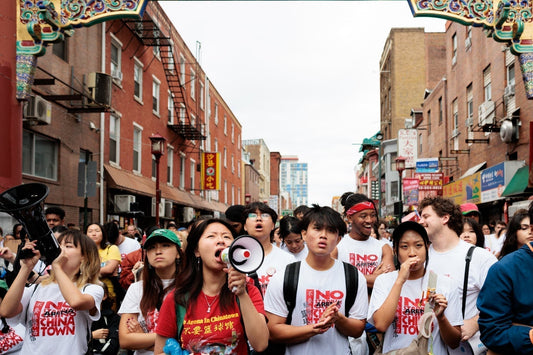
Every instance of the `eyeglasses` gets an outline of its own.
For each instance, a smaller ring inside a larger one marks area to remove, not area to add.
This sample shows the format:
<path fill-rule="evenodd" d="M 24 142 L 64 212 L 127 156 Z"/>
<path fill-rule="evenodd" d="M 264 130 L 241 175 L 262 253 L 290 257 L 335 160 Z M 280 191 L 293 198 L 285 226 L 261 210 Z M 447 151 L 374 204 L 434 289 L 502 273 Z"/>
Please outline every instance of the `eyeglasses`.
<path fill-rule="evenodd" d="M 529 224 L 521 224 L 520 227 L 521 230 L 526 231 L 531 229 L 531 225 Z"/>
<path fill-rule="evenodd" d="M 248 218 L 253 219 L 257 219 L 258 216 L 262 217 L 260 218 L 262 219 L 266 219 L 271 218 L 270 214 L 266 213 L 262 213 L 259 215 L 256 213 L 249 213 L 248 216 Z"/>

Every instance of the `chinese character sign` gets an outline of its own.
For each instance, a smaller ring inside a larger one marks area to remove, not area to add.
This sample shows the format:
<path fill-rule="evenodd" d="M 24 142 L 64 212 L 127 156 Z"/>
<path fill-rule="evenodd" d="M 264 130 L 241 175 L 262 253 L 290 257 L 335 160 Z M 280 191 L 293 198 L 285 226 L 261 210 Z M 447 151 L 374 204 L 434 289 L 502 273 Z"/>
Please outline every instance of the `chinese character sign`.
<path fill-rule="evenodd" d="M 203 190 L 220 190 L 220 153 L 212 152 L 202 152 L 201 169 L 201 184 Z"/>
<path fill-rule="evenodd" d="M 400 129 L 398 132 L 398 156 L 406 158 L 405 165 L 406 168 L 416 168 L 417 154 L 418 147 L 417 144 L 417 131 L 414 129 Z"/>

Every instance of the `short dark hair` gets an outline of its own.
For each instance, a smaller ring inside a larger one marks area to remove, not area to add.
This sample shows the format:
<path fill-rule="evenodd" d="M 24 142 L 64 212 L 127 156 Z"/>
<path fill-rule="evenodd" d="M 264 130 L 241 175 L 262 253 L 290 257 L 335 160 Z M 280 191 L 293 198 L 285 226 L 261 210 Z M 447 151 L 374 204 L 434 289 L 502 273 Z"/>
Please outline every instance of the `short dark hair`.
<path fill-rule="evenodd" d="M 45 215 L 52 214 L 58 215 L 62 221 L 65 217 L 65 212 L 62 208 L 55 206 L 51 206 L 53 207 L 48 207 L 45 211 Z"/>
<path fill-rule="evenodd" d="M 455 232 L 458 236 L 462 233 L 463 225 L 463 216 L 460 209 L 459 205 L 455 204 L 451 200 L 438 196 L 431 197 L 427 197 L 422 200 L 419 205 L 419 210 L 422 211 L 425 207 L 431 206 L 435 212 L 439 217 L 449 216 L 449 220 L 447 224 L 449 228 Z"/>
<path fill-rule="evenodd" d="M 52 230 L 53 233 L 58 233 L 60 234 L 64 232 L 69 230 L 70 229 L 62 225 L 58 225 L 53 227 Z"/>
<path fill-rule="evenodd" d="M 301 231 L 306 230 L 313 223 L 319 228 L 325 227 L 329 227 L 335 229 L 340 237 L 347 233 L 347 229 L 346 224 L 343 219 L 341 215 L 330 207 L 313 204 L 309 211 L 305 214 L 299 225 Z"/>
<path fill-rule="evenodd" d="M 274 210 L 264 203 L 260 202 L 253 202 L 248 205 L 244 208 L 243 214 L 246 221 L 247 218 L 249 213 L 253 213 L 257 211 L 259 211 L 262 213 L 268 213 L 271 217 L 274 224 L 276 223 L 278 216 L 276 212 Z"/>
<path fill-rule="evenodd" d="M 226 209 L 225 214 L 226 219 L 232 222 L 235 222 L 243 224 L 245 223 L 246 217 L 244 214 L 245 206 L 241 205 L 233 205 L 231 206 L 230 206 Z"/>
<path fill-rule="evenodd" d="M 305 215 L 310 209 L 307 205 L 301 205 L 294 209 L 293 214 L 295 217 L 299 214 Z"/>
<path fill-rule="evenodd" d="M 300 234 L 301 230 L 299 224 L 300 220 L 297 218 L 293 216 L 286 216 L 282 218 L 281 217 L 279 224 L 279 231 L 280 237 L 283 241 L 290 233 Z"/>

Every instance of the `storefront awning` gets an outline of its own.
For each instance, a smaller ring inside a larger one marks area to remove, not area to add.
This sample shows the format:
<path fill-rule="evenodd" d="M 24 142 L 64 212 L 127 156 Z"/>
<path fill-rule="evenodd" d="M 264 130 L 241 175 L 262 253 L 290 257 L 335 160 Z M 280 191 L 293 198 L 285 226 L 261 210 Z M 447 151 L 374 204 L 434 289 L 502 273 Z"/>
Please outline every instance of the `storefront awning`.
<path fill-rule="evenodd" d="M 155 197 L 155 181 L 147 177 L 135 175 L 131 173 L 114 167 L 109 165 L 105 165 L 106 177 L 106 181 L 110 187 L 132 192 L 132 193 Z M 201 197 L 168 185 L 163 181 L 160 185 L 162 198 L 174 202 L 178 204 L 205 210 L 224 212 L 228 206 L 222 203 L 214 201 L 207 201 Z"/>
<path fill-rule="evenodd" d="M 503 197 L 506 197 L 514 195 L 518 195 L 526 192 L 528 185 L 529 172 L 529 168 L 526 164 L 526 166 L 519 168 L 505 188 L 502 194 Z"/>
<path fill-rule="evenodd" d="M 467 170 L 459 179 L 469 176 L 473 174 L 486 167 L 486 161 L 483 162 L 472 167 Z"/>

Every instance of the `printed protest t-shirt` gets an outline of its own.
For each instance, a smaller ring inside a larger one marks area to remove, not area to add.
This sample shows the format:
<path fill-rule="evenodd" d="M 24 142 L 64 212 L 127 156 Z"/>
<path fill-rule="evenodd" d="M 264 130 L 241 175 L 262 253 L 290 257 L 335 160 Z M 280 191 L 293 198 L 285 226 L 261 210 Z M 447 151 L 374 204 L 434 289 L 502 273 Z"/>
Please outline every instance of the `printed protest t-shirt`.
<path fill-rule="evenodd" d="M 211 309 L 207 313 L 208 305 L 204 294 L 201 291 L 193 307 L 189 306 L 185 314 L 180 341 L 182 348 L 194 354 L 247 354 L 248 350 L 242 326 L 240 312 L 236 300 L 226 313 L 221 310 L 218 296 L 214 298 L 208 296 Z M 164 337 L 175 338 L 177 334 L 177 324 L 175 310 L 174 293 L 170 292 L 165 299 L 161 308 L 156 333 Z M 248 293 L 258 313 L 264 314 L 263 302 L 258 289 L 254 286 L 253 281 L 247 285 Z"/>
<path fill-rule="evenodd" d="M 61 355 L 84 354 L 87 349 L 87 336 L 92 321 L 100 319 L 100 306 L 104 292 L 101 286 L 90 284 L 83 288 L 82 293 L 91 295 L 94 299 L 97 311 L 92 317 L 88 311 L 76 311 L 67 303 L 61 293 L 57 283 L 45 285 L 38 285 L 34 293 L 34 287 L 25 288 L 21 303 L 24 309 L 18 316 L 18 320 L 24 322 L 26 317 L 26 331 L 21 354 L 48 354 Z"/>
<path fill-rule="evenodd" d="M 346 234 L 342 239 L 337 246 L 339 260 L 347 262 L 353 265 L 364 275 L 371 275 L 381 262 L 383 243 L 371 237 L 364 241 L 355 240 Z"/>
<path fill-rule="evenodd" d="M 408 280 L 403 284 L 394 320 L 385 333 L 383 343 L 383 353 L 407 347 L 418 335 L 418 323 L 420 318 L 423 314 L 427 296 L 428 272 L 423 278 L 415 280 Z M 448 305 L 445 311 L 445 315 L 452 326 L 462 325 L 461 306 L 457 289 L 457 284 L 450 277 L 438 276 L 437 282 L 436 293 L 444 295 L 448 301 Z M 369 306 L 368 322 L 374 324 L 373 315 L 383 304 L 388 296 L 398 276 L 398 270 L 380 275 L 376 278 Z M 440 337 L 439 328 L 436 318 L 433 322 L 433 354 L 438 355 L 440 354 L 447 355 L 447 347 Z"/>
<path fill-rule="evenodd" d="M 288 264 L 296 261 L 295 257 L 289 252 L 284 251 L 274 245 L 271 251 L 268 255 L 265 255 L 263 262 L 259 269 L 255 272 L 257 273 L 259 282 L 261 286 L 261 291 L 263 295 L 265 294 L 267 287 L 272 276 L 284 269 Z"/>
<path fill-rule="evenodd" d="M 338 304 L 340 313 L 345 314 L 344 304 L 346 297 L 346 288 L 343 263 L 337 259 L 329 270 L 323 271 L 313 270 L 305 260 L 301 261 L 295 307 L 293 311 L 291 325 L 300 326 L 317 323 L 327 307 L 334 303 Z M 302 343 L 287 346 L 286 355 L 304 355 L 325 353 L 332 354 L 351 354 L 347 336 L 342 335 L 334 326 L 323 334 L 316 335 Z M 285 268 L 272 278 L 265 296 L 265 310 L 278 316 L 286 318 L 288 314 L 288 309 L 283 296 L 283 287 Z M 358 286 L 356 298 L 354 304 L 349 311 L 348 317 L 356 319 L 366 319 L 368 304 L 366 281 L 363 275 L 358 271 Z"/>

